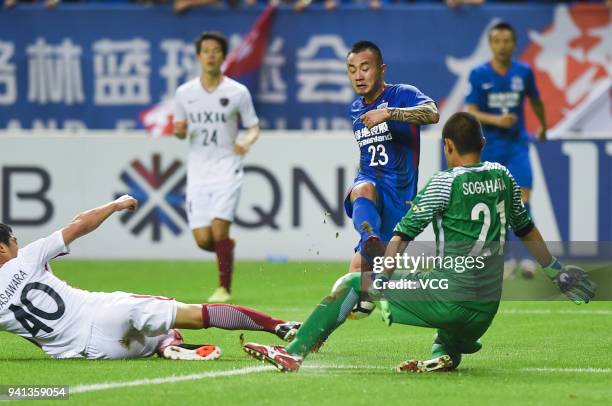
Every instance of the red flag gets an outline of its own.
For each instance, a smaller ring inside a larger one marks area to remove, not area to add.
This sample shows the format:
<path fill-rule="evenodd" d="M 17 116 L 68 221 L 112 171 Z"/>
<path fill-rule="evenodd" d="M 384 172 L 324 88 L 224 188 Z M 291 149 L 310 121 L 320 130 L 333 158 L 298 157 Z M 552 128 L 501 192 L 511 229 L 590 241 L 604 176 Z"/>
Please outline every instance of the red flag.
<path fill-rule="evenodd" d="M 224 63 L 222 69 L 225 75 L 235 78 L 239 78 L 245 75 L 254 74 L 262 64 L 265 56 L 272 17 L 277 7 L 273 5 L 268 5 L 242 42 L 229 54 Z"/>
<path fill-rule="evenodd" d="M 268 5 L 240 44 L 229 53 L 222 67 L 223 73 L 241 82 L 253 92 L 257 82 L 257 73 L 264 60 L 271 23 L 272 16 L 277 7 L 273 5 Z M 173 100 L 165 100 L 142 112 L 139 116 L 140 122 L 149 134 L 154 136 L 167 135 L 172 135 L 173 129 Z"/>

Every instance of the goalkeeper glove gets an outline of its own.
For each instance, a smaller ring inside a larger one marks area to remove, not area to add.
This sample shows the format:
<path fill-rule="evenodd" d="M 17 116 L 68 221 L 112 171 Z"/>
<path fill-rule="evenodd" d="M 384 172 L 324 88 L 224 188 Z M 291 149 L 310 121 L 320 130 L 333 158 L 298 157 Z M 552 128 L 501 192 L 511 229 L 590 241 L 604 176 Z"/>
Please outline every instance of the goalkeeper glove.
<path fill-rule="evenodd" d="M 386 286 L 385 286 L 389 281 L 389 277 L 385 273 L 381 272 L 371 272 L 370 276 L 371 280 L 371 283 L 368 289 L 368 296 L 374 300 L 381 300 Z"/>
<path fill-rule="evenodd" d="M 553 262 L 548 266 L 543 269 L 544 273 L 550 278 L 560 291 L 576 304 L 588 303 L 594 296 L 596 285 L 590 278 L 586 271 L 579 267 L 571 265 L 563 266 L 557 259 L 553 257 Z"/>

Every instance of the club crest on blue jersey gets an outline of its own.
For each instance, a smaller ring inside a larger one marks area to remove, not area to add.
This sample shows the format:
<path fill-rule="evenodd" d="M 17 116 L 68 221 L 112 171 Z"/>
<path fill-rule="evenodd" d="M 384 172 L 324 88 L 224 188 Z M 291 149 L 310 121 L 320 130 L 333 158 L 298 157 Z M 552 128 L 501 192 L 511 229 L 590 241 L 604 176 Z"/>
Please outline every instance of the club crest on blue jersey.
<path fill-rule="evenodd" d="M 515 92 L 522 92 L 524 89 L 524 83 L 522 78 L 518 76 L 514 76 L 512 79 L 511 85 L 511 89 Z"/>

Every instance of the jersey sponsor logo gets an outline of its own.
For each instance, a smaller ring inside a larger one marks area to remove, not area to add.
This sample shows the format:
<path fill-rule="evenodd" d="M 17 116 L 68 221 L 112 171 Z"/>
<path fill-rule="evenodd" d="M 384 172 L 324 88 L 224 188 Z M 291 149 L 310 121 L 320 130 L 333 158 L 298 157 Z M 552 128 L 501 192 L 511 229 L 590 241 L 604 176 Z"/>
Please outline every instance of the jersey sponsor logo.
<path fill-rule="evenodd" d="M 10 300 L 16 293 L 28 274 L 20 269 L 19 273 L 15 273 L 10 280 L 9 284 L 1 291 L 0 296 L 0 310 L 3 310 L 4 306 L 6 306 L 10 301 Z"/>
<path fill-rule="evenodd" d="M 364 146 L 376 143 L 380 143 L 393 140 L 392 134 L 388 133 L 387 134 L 374 136 L 358 141 L 358 145 L 360 148 Z"/>
<path fill-rule="evenodd" d="M 186 175 L 182 169 L 183 165 L 180 160 L 174 160 L 168 167 L 162 168 L 161 154 L 152 154 L 151 159 L 151 165 L 148 169 L 138 158 L 132 161 L 129 169 L 123 171 L 120 176 L 121 180 L 129 189 L 125 192 L 117 193 L 116 197 L 128 192 L 140 202 L 140 207 L 134 212 L 126 212 L 120 218 L 121 223 L 127 226 L 133 235 L 139 235 L 147 228 L 151 228 L 151 240 L 156 242 L 161 240 L 163 227 L 167 229 L 174 235 L 180 235 L 182 231 L 182 224 L 186 224 L 187 218 L 184 208 L 185 196 Z"/>
<path fill-rule="evenodd" d="M 501 93 L 492 93 L 488 95 L 488 104 L 489 108 L 497 108 L 503 110 L 508 110 L 516 107 L 519 105 L 521 97 L 520 93 L 516 92 L 503 92 Z"/>
<path fill-rule="evenodd" d="M 227 121 L 225 113 L 221 112 L 207 111 L 201 111 L 203 112 L 192 113 L 188 113 L 189 121 L 192 124 L 213 124 L 221 122 L 226 123 Z"/>
<path fill-rule="evenodd" d="M 386 122 L 375 125 L 375 126 L 371 128 L 364 127 L 358 130 L 355 130 L 355 139 L 358 143 L 359 141 L 365 138 L 373 137 L 379 135 L 387 135 L 392 136 L 389 132 L 389 126 Z M 373 142 L 368 142 L 365 144 L 370 144 Z M 392 137 L 388 139 L 394 139 Z"/>
<path fill-rule="evenodd" d="M 488 194 L 506 190 L 506 186 L 504 182 L 500 179 L 490 179 L 485 181 L 480 181 L 466 182 L 462 184 L 463 195 Z"/>

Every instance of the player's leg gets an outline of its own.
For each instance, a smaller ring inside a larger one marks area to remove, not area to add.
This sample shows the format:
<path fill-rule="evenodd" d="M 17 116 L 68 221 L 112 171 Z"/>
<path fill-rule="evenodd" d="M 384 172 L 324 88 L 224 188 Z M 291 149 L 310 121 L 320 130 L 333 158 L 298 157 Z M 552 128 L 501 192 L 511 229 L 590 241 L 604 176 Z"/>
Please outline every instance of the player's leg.
<path fill-rule="evenodd" d="M 452 293 L 425 289 L 402 289 L 400 290 L 385 291 L 384 296 L 386 300 L 381 309 L 381 313 L 388 324 L 401 324 L 422 327 L 434 328 L 438 330 L 432 349 L 432 358 L 424 361 L 411 359 L 401 364 L 395 369 L 399 372 L 420 372 L 447 371 L 459 367 L 462 353 L 472 353 L 478 351 L 481 346 L 478 338 L 482 336 L 490 324 L 493 315 L 462 307 L 452 301 L 458 299 Z M 398 280 L 440 279 L 446 277 L 444 272 L 435 271 L 424 273 L 415 273 L 399 271 L 394 274 L 393 279 Z"/>
<path fill-rule="evenodd" d="M 212 222 L 211 228 L 214 250 L 216 254 L 219 278 L 219 286 L 208 299 L 209 302 L 228 302 L 231 298 L 231 288 L 234 260 L 234 249 L 235 245 L 234 240 L 229 237 L 229 233 L 231 222 L 223 219 L 215 218 Z"/>
<path fill-rule="evenodd" d="M 192 234 L 197 245 L 201 249 L 210 252 L 214 252 L 214 245 L 212 235 L 212 229 L 209 225 L 208 227 L 203 227 L 192 229 Z"/>
<path fill-rule="evenodd" d="M 493 315 L 463 308 L 453 303 L 454 310 L 450 310 L 458 314 L 459 324 L 444 328 L 439 328 L 432 344 L 432 357 L 439 357 L 447 355 L 452 359 L 452 364 L 448 369 L 456 369 L 459 365 L 462 359 L 462 354 L 472 354 L 481 350 L 482 344 L 480 339 L 488 329 L 493 319 Z"/>
<path fill-rule="evenodd" d="M 129 321 L 131 330 L 143 336 L 145 342 L 152 342 L 155 346 L 152 353 L 157 353 L 160 357 L 174 360 L 205 361 L 218 359 L 221 355 L 221 349 L 217 346 L 209 344 L 188 344 L 184 343 L 181 333 L 175 328 L 177 311 L 181 304 L 172 299 L 161 297 L 155 297 L 144 295 L 130 295 L 124 300 L 130 309 L 129 314 Z"/>
<path fill-rule="evenodd" d="M 209 190 L 203 186 L 188 186 L 186 196 L 186 210 L 189 228 L 192 230 L 192 234 L 197 245 L 203 250 L 211 252 L 214 251 L 211 226 L 212 217 L 207 212 L 211 202 L 211 195 Z"/>
<path fill-rule="evenodd" d="M 364 263 L 364 259 L 359 252 L 356 252 L 351 259 L 351 261 L 349 265 L 349 272 L 359 272 L 363 269 Z"/>
<path fill-rule="evenodd" d="M 215 206 L 214 199 L 215 188 L 208 186 L 190 186 L 187 190 L 186 208 L 189 226 L 197 245 L 202 249 L 209 252 L 217 252 L 218 248 L 215 243 L 213 233 L 213 223 L 214 219 L 212 211 Z M 217 291 L 209 298 L 209 302 L 216 301 L 224 302 L 229 300 L 229 292 L 220 286 Z M 220 285 L 227 279 L 219 270 L 219 275 Z M 228 261 L 223 261 L 224 264 Z M 220 250 L 224 251 L 222 247 Z"/>
<path fill-rule="evenodd" d="M 241 330 L 264 331 L 274 334 L 286 341 L 292 340 L 301 324 L 302 323 L 291 321 L 287 321 L 275 318 L 267 314 L 254 309 L 242 306 L 227 304 L 185 304 L 177 301 L 176 317 L 172 326 L 176 328 L 193 329 L 205 329 L 213 327 L 228 330 Z"/>
<path fill-rule="evenodd" d="M 345 208 L 348 216 L 352 218 L 354 227 L 360 235 L 360 240 L 356 250 L 370 263 L 372 257 L 379 255 L 384 248 L 380 243 L 381 239 L 380 233 L 381 221 L 381 217 L 377 206 L 378 202 L 378 195 L 376 187 L 372 182 L 362 182 L 354 185 L 345 203 Z"/>
<path fill-rule="evenodd" d="M 95 310 L 96 316 L 93 321 L 90 335 L 87 346 L 82 355 L 89 359 L 120 359 L 148 357 L 154 354 L 159 348 L 173 333 L 170 329 L 174 316 L 175 304 L 173 300 L 140 296 L 136 297 L 123 292 L 97 294 L 97 300 L 92 306 Z"/>
<path fill-rule="evenodd" d="M 414 196 L 414 192 L 407 189 L 389 189 L 383 184 L 376 188 L 379 205 L 384 208 L 381 211 L 381 222 L 379 230 L 379 235 L 381 239 L 381 249 L 373 254 L 377 256 L 384 254 L 383 248 L 393 236 L 394 229 L 397 224 L 407 212 L 409 208 L 407 201 Z M 372 271 L 372 262 L 366 260 L 364 256 L 357 253 L 352 259 L 348 272 L 361 272 L 363 273 Z M 362 283 L 360 301 L 371 301 L 365 297 L 362 292 L 367 292 L 370 282 L 370 278 L 362 278 Z M 349 319 L 353 319 L 354 312 L 350 314 Z"/>
<path fill-rule="evenodd" d="M 512 151 L 512 155 L 506 165 L 508 169 L 515 179 L 521 190 L 521 198 L 527 210 L 531 216 L 530 206 L 529 202 L 533 181 L 531 164 L 529 154 L 529 143 L 522 142 L 515 145 Z M 510 248 L 513 252 L 516 259 L 517 259 L 519 268 L 523 277 L 530 279 L 534 277 L 536 269 L 536 264 L 518 238 L 511 233 L 508 240 L 510 243 Z"/>
<path fill-rule="evenodd" d="M 219 274 L 219 286 L 209 298 L 208 302 L 228 302 L 231 298 L 231 285 L 234 266 L 234 254 L 235 242 L 230 236 L 230 227 L 234 219 L 239 199 L 242 180 L 217 187 L 213 192 L 209 213 L 213 218 L 211 222 L 211 228 L 214 250 L 216 254 Z"/>
<path fill-rule="evenodd" d="M 322 340 L 326 338 L 345 321 L 350 311 L 358 301 L 361 282 L 361 273 L 348 273 L 336 281 L 331 293 L 323 299 L 301 326 L 292 342 L 286 347 L 270 346 L 253 343 L 244 344 L 245 351 L 255 358 L 268 361 L 283 371 L 297 371 L 302 361 Z"/>
<path fill-rule="evenodd" d="M 463 308 L 455 304 L 441 302 L 433 304 L 427 310 L 419 309 L 415 313 L 419 312 L 416 325 L 420 324 L 424 319 L 428 324 L 439 325 L 432 346 L 431 359 L 421 361 L 414 359 L 409 360 L 401 364 L 395 369 L 399 372 L 435 372 L 450 371 L 458 368 L 462 360 L 462 354 L 472 354 L 480 350 L 482 346 L 480 339 L 490 325 L 492 319 L 492 315 Z"/>

